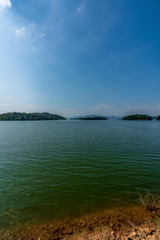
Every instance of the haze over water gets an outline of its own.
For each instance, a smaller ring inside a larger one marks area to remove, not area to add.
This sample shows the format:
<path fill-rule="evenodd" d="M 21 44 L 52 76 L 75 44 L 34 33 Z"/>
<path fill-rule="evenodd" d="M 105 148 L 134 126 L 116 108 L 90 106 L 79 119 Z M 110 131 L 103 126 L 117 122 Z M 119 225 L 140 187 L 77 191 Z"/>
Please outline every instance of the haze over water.
<path fill-rule="evenodd" d="M 157 194 L 160 190 L 160 144 L 159 140 L 160 132 L 160 122 L 156 121 L 135 121 L 109 120 L 107 121 L 53 121 L 7 122 L 0 122 L 0 226 L 4 227 L 14 226 L 18 224 L 38 223 L 48 221 L 54 219 L 62 219 L 66 217 L 75 217 L 87 213 L 114 207 L 135 205 L 138 195 L 137 191 L 145 191 L 146 189 Z"/>

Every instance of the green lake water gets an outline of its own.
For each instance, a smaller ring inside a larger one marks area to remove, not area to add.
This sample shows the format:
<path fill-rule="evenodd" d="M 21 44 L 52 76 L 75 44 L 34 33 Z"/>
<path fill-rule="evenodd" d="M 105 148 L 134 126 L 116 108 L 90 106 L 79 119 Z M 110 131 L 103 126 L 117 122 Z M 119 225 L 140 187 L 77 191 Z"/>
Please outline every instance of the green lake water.
<path fill-rule="evenodd" d="M 106 121 L 46 121 L 14 122 L 0 122 L 0 227 L 5 227 L 16 226 L 20 224 L 31 224 L 69 217 L 76 217 L 94 211 L 121 206 L 128 206 L 136 204 L 136 200 L 138 196 L 138 191 L 143 191 L 148 190 L 154 193 L 160 192 L 160 121 L 133 121 L 110 120 Z"/>

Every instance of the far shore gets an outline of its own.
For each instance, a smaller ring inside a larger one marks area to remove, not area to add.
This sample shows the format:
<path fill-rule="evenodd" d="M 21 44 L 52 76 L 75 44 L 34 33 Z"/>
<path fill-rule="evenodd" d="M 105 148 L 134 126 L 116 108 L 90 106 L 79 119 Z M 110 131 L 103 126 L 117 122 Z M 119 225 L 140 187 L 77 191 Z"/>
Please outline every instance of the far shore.
<path fill-rule="evenodd" d="M 96 115 L 91 115 L 75 117 L 67 117 L 67 118 L 60 115 L 55 114 L 46 112 L 41 113 L 33 112 L 35 113 L 16 112 L 7 112 L 9 113 L 4 113 L 0 114 L 0 121 L 33 121 L 60 120 L 68 120 L 66 119 L 73 120 L 93 121 L 98 120 L 96 121 L 103 120 L 115 119 L 128 120 L 138 120 L 142 121 L 155 120 L 160 120 L 160 116 L 150 116 L 146 114 L 134 114 L 122 117 L 117 117 L 113 116 L 109 117 Z"/>
<path fill-rule="evenodd" d="M 102 212 L 98 212 L 74 219 L 66 219 L 62 221 L 55 221 L 41 225 L 30 226 L 13 230 L 8 230 L 1 233 L 0 238 L 2 240 L 39 240 L 58 240 L 62 239 L 67 240 L 83 240 L 87 239 L 91 240 L 98 239 L 96 240 L 111 239 L 120 240 L 145 239 L 156 240 L 160 239 L 160 209 L 146 209 L 141 206 L 135 206 L 133 207 L 128 207 L 118 208 L 110 210 L 105 210 Z"/>

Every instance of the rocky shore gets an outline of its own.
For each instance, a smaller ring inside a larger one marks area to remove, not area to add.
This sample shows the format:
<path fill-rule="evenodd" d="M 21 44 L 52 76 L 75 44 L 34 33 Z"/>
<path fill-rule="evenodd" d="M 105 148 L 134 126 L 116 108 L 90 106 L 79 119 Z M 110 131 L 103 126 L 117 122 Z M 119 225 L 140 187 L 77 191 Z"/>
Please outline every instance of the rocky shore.
<path fill-rule="evenodd" d="M 131 240 L 135 239 L 140 240 L 146 239 L 151 240 L 160 240 L 160 210 L 146 210 L 144 207 L 136 207 L 125 208 L 110 210 L 106 210 L 100 213 L 96 213 L 84 216 L 80 218 L 74 219 L 66 219 L 63 221 L 54 221 L 48 224 L 44 225 L 34 226 L 30 226 L 24 229 L 8 230 L 3 232 L 1 231 L 0 239 L 3 240 L 58 240 L 62 239 L 67 240 L 86 240 L 84 239 L 95 240 Z"/>

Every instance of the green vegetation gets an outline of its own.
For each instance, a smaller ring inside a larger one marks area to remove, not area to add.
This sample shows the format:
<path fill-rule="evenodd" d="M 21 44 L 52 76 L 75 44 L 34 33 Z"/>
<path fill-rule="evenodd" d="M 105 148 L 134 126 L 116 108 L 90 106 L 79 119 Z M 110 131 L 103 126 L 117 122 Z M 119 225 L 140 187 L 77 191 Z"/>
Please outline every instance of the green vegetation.
<path fill-rule="evenodd" d="M 40 113 L 28 113 L 22 112 L 24 113 L 16 112 L 12 112 L 14 113 L 9 112 L 9 113 L 0 114 L 0 121 L 23 121 L 40 120 L 66 120 L 65 118 L 59 115 L 47 113 L 48 112 Z"/>
<path fill-rule="evenodd" d="M 123 117 L 123 120 L 152 120 L 152 117 L 147 115 L 134 114 L 132 115 L 131 115 Z"/>
<path fill-rule="evenodd" d="M 83 117 L 75 118 L 72 120 L 108 120 L 108 118 L 101 116 L 95 116 L 93 117 Z"/>

